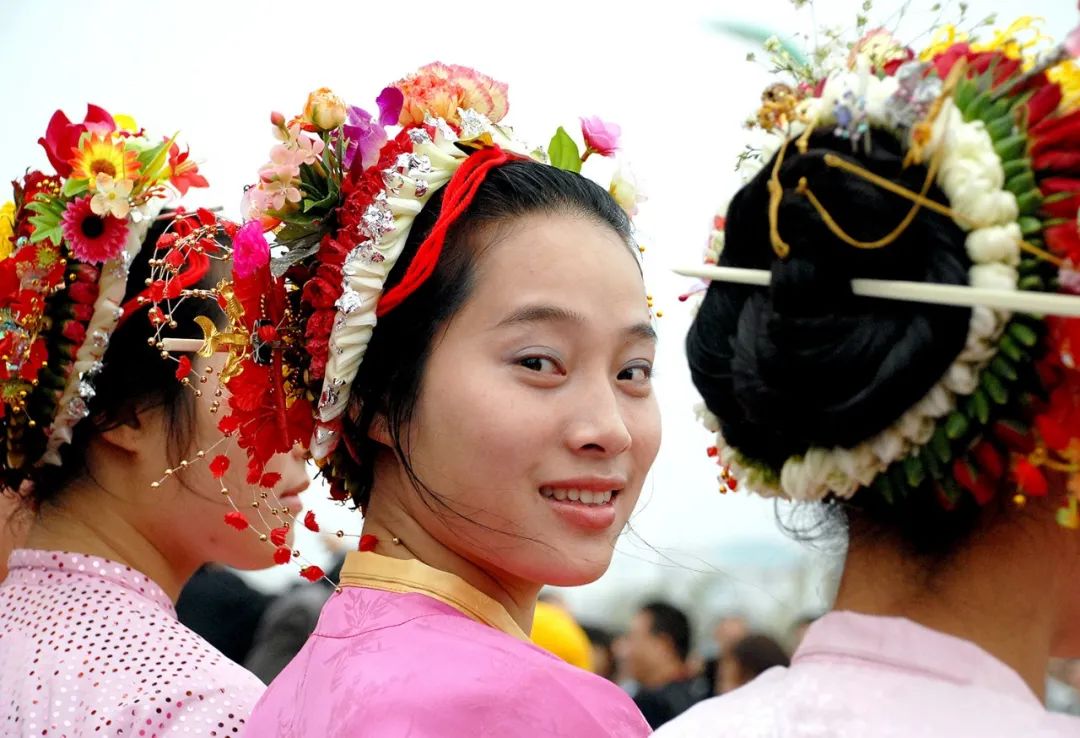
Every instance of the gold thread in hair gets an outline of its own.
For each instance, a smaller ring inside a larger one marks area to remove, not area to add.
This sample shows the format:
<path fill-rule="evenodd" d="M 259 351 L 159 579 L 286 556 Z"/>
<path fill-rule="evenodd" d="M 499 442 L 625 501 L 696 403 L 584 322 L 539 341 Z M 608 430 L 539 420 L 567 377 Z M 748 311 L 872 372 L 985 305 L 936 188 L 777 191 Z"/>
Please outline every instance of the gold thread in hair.
<path fill-rule="evenodd" d="M 785 260 L 790 253 L 790 245 L 784 241 L 779 232 L 779 226 L 778 222 L 779 210 L 783 195 L 783 188 L 779 178 L 779 171 L 785 157 L 788 144 L 786 137 L 776 156 L 768 185 L 769 197 L 769 227 L 770 239 L 774 252 L 778 258 Z"/>

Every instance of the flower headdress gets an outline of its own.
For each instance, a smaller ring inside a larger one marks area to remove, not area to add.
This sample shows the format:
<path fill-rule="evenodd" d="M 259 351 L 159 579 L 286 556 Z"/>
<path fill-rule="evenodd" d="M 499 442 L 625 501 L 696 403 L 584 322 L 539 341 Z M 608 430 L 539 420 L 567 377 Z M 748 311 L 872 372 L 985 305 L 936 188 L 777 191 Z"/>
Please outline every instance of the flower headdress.
<path fill-rule="evenodd" d="M 891 502 L 918 490 L 932 489 L 947 508 L 969 494 L 982 505 L 993 499 L 998 481 L 1009 477 L 1017 489 L 1015 504 L 1049 492 L 1044 470 L 1080 472 L 1080 319 L 1061 317 L 1080 314 L 1080 235 L 1077 218 L 1080 201 L 1080 100 L 1078 96 L 1080 34 L 1074 32 L 1064 46 L 1038 56 L 1042 38 L 1033 19 L 1024 18 L 985 41 L 976 41 L 948 26 L 935 32 L 929 47 L 915 52 L 883 29 L 867 32 L 833 68 L 814 71 L 774 42 L 771 49 L 781 57 L 777 66 L 795 74 L 791 82 L 771 85 L 751 126 L 771 135 L 762 150 L 740 158 L 774 162 L 770 180 L 770 239 L 777 258 L 786 259 L 790 249 L 778 230 L 778 203 L 784 192 L 777 173 L 790 147 L 803 151 L 813 130 L 829 130 L 851 142 L 853 150 L 870 145 L 870 129 L 888 131 L 904 145 L 906 163 L 926 166 L 926 183 L 920 192 L 907 190 L 841 157 L 826 154 L 824 163 L 910 201 L 908 217 L 869 243 L 848 235 L 814 195 L 814 183 L 803 177 L 797 188 L 837 239 L 856 248 L 879 248 L 893 241 L 924 208 L 949 216 L 966 233 L 970 287 L 853 280 L 855 295 L 973 306 L 966 347 L 931 391 L 885 430 L 851 448 L 809 448 L 776 467 L 747 457 L 724 441 L 719 420 L 703 410 L 705 424 L 718 435 L 710 454 L 720 463 L 723 489 L 735 489 L 742 483 L 759 494 L 803 500 L 850 496 L 863 487 Z M 711 266 L 688 271 L 716 280 L 768 285 L 768 273 L 723 266 L 724 214 L 720 215 L 705 259 Z M 1062 525 L 1080 527 L 1076 489 L 1058 516 Z M 925 196 L 933 183 L 946 195 L 947 206 Z"/>
<path fill-rule="evenodd" d="M 289 120 L 277 112 L 270 117 L 278 143 L 243 200 L 248 222 L 240 227 L 222 222 L 213 224 L 171 244 L 165 260 L 181 264 L 203 249 L 204 241 L 224 229 L 232 245 L 233 275 L 213 292 L 228 314 L 231 324 L 222 332 L 206 321 L 204 342 L 169 339 L 165 329 L 173 304 L 167 297 L 154 306 L 163 319 L 159 345 L 165 351 L 197 350 L 206 357 L 219 350 L 229 354 L 221 376 L 229 394 L 220 429 L 248 453 L 248 482 L 272 486 L 264 467 L 271 457 L 300 445 L 308 448 L 330 482 L 332 496 L 341 502 L 349 498 L 348 450 L 340 443 L 343 413 L 350 412 L 353 383 L 379 317 L 396 307 L 432 274 L 449 228 L 466 208 L 488 171 L 512 159 L 530 159 L 578 172 L 592 155 L 611 156 L 618 147 L 619 128 L 594 118 L 582 119 L 584 150 L 560 127 L 547 152 L 521 144 L 501 122 L 508 109 L 507 86 L 466 67 L 434 63 L 384 89 L 377 99 L 378 116 L 348 105 L 324 87 L 310 94 L 302 114 Z M 444 189 L 441 215 L 399 281 L 389 290 L 383 289 L 402 252 L 417 214 L 438 190 Z M 288 527 L 284 511 L 270 502 L 270 513 L 279 519 L 268 540 L 277 546 L 277 557 L 283 564 L 291 556 L 281 531 Z M 612 195 L 631 213 L 640 199 L 624 177 L 611 185 Z M 238 508 L 227 521 L 242 529 L 249 523 Z M 179 357 L 178 377 L 191 372 L 190 359 Z M 228 458 L 216 455 L 210 463 L 222 474 Z M 167 288 L 172 268 L 162 268 L 158 276 Z M 322 573 L 305 566 L 304 575 L 315 579 Z M 318 529 L 310 513 L 304 525 Z"/>
<path fill-rule="evenodd" d="M 175 195 L 208 184 L 173 138 L 153 139 L 126 117 L 113 115 L 91 104 L 83 121 L 73 124 L 61 110 L 54 113 L 41 143 L 55 172 L 31 171 L 14 183 L 14 201 L 0 209 L 0 406 L 3 485 L 16 488 L 35 466 L 61 464 L 60 448 L 71 440 L 73 426 L 88 414 L 87 402 L 94 396 L 93 382 L 113 331 L 124 311 L 121 305 L 127 284 L 128 268 L 162 207 Z"/>

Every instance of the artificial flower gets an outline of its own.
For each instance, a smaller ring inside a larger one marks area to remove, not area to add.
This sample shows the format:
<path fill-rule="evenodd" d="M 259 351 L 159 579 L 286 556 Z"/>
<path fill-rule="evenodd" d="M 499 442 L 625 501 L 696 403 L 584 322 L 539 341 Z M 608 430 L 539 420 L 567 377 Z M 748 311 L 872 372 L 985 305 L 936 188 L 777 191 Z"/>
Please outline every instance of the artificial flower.
<path fill-rule="evenodd" d="M 270 247 L 264 235 L 261 224 L 257 221 L 250 221 L 240 228 L 233 242 L 233 249 L 234 271 L 237 277 L 244 279 L 252 276 L 260 269 L 264 267 L 269 263 L 270 253 Z"/>
<path fill-rule="evenodd" d="M 259 213 L 280 212 L 286 208 L 286 203 L 294 205 L 300 202 L 302 198 L 300 191 L 295 185 L 294 181 L 274 179 L 270 181 L 262 181 L 257 187 L 257 192 L 252 194 L 252 203 Z"/>
<path fill-rule="evenodd" d="M 404 96 L 400 90 L 392 86 L 384 88 L 376 100 L 379 111 L 379 123 L 383 126 L 387 126 L 394 125 L 398 123 L 401 111 L 404 101 Z"/>
<path fill-rule="evenodd" d="M 314 165 L 319 159 L 325 146 L 321 138 L 313 137 L 305 133 L 299 123 L 295 121 L 286 127 L 276 127 L 273 132 L 277 138 L 282 141 L 285 147 L 296 154 L 296 164 Z"/>
<path fill-rule="evenodd" d="M 14 246 L 13 239 L 16 208 L 14 202 L 6 202 L 0 208 L 0 260 L 7 259 L 12 253 Z"/>
<path fill-rule="evenodd" d="M 123 141 L 115 141 L 110 137 L 102 137 L 91 135 L 83 139 L 70 162 L 73 168 L 71 178 L 89 180 L 92 189 L 98 175 L 103 174 L 117 180 L 131 179 L 137 175 L 140 167 L 136 152 L 125 147 Z"/>
<path fill-rule="evenodd" d="M 423 67 L 415 73 L 397 82 L 392 86 L 402 93 L 403 100 L 398 122 L 401 126 L 420 125 L 430 116 L 441 118 L 451 123 L 460 123 L 458 109 L 471 109 L 483 115 L 493 123 L 497 123 L 506 115 L 508 108 L 507 85 L 468 67 L 434 62 Z"/>
<path fill-rule="evenodd" d="M 281 526 L 272 529 L 269 534 L 269 541 L 276 546 L 281 546 L 286 543 L 289 530 L 289 527 Z"/>
<path fill-rule="evenodd" d="M 168 163 L 169 167 L 169 182 L 183 197 L 191 187 L 208 187 L 208 182 L 199 172 L 197 164 L 189 159 L 189 150 L 180 151 L 179 146 L 174 142 L 170 147 Z"/>
<path fill-rule="evenodd" d="M 223 517 L 226 524 L 236 529 L 241 531 L 246 529 L 251 525 L 244 514 L 238 511 L 233 511 L 228 513 Z"/>
<path fill-rule="evenodd" d="M 612 123 L 607 123 L 598 117 L 581 117 L 581 129 L 586 145 L 586 149 L 583 159 L 588 157 L 592 152 L 605 156 L 613 155 L 619 149 L 619 140 L 621 133 L 621 129 L 619 125 Z"/>
<path fill-rule="evenodd" d="M 292 553 L 289 547 L 282 545 L 276 548 L 273 555 L 273 559 L 275 563 L 280 565 L 287 564 L 291 559 Z"/>
<path fill-rule="evenodd" d="M 388 140 L 381 121 L 377 123 L 370 114 L 358 107 L 350 106 L 348 110 L 347 122 L 342 126 L 345 139 L 345 147 L 343 161 L 343 167 L 347 170 L 351 169 L 359 154 L 358 167 L 366 169 L 378 161 L 381 148 Z"/>
<path fill-rule="evenodd" d="M 316 582 L 323 578 L 325 575 L 323 571 L 319 566 L 311 565 L 304 568 L 299 572 L 301 576 L 310 582 Z"/>
<path fill-rule="evenodd" d="M 91 199 L 91 210 L 98 215 L 109 215 L 121 219 L 126 219 L 130 212 L 130 197 L 134 184 L 131 179 L 116 180 L 108 174 L 100 173 L 94 180 L 94 194 Z"/>
<path fill-rule="evenodd" d="M 55 112 L 49 122 L 45 137 L 39 139 L 38 143 L 45 149 L 48 159 L 59 176 L 68 178 L 72 173 L 72 167 L 69 162 L 77 150 L 83 134 L 87 132 L 100 136 L 105 136 L 115 130 L 116 126 L 114 119 L 106 110 L 94 105 L 88 105 L 86 115 L 81 123 L 72 123 L 60 109 Z"/>
<path fill-rule="evenodd" d="M 622 209 L 632 218 L 638 214 L 638 205 L 647 199 L 641 192 L 636 178 L 631 170 L 627 166 L 620 164 L 611 181 L 609 188 L 609 192 Z"/>
<path fill-rule="evenodd" d="M 321 130 L 326 131 L 335 129 L 342 125 L 346 119 L 347 111 L 345 102 L 328 88 L 322 87 L 310 93 L 303 111 L 303 120 Z"/>
<path fill-rule="evenodd" d="M 868 32 L 852 47 L 848 60 L 848 68 L 856 69 L 859 58 L 866 59 L 871 70 L 879 70 L 889 75 L 893 74 L 899 65 L 914 58 L 914 52 L 908 48 L 887 30 L 883 28 L 878 28 Z"/>
<path fill-rule="evenodd" d="M 92 264 L 101 264 L 118 256 L 123 250 L 128 231 L 126 222 L 110 215 L 99 215 L 92 212 L 90 196 L 83 196 L 69 203 L 63 214 L 62 223 L 64 237 L 76 259 Z"/>

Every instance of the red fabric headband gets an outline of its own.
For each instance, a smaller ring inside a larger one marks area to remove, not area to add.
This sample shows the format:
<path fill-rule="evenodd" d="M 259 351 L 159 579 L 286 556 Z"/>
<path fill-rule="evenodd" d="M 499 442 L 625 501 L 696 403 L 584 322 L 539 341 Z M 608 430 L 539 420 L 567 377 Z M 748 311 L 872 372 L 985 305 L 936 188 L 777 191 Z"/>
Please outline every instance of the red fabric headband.
<path fill-rule="evenodd" d="M 479 150 L 470 155 L 452 176 L 445 189 L 441 212 L 430 233 L 418 249 L 402 280 L 380 297 L 375 313 L 379 318 L 393 309 L 419 288 L 432 274 L 441 254 L 447 233 L 456 221 L 468 208 L 488 173 L 493 169 L 511 160 L 512 156 L 496 146 Z"/>

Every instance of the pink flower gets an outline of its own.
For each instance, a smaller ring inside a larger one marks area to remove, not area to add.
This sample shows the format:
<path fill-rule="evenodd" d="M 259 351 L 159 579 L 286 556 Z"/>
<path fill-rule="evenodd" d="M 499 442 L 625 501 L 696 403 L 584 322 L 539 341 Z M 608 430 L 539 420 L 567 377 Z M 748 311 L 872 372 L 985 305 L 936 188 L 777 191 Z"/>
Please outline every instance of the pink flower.
<path fill-rule="evenodd" d="M 507 85 L 468 67 L 434 62 L 423 67 L 414 74 L 401 80 L 393 85 L 402 95 L 403 101 L 398 122 L 401 126 L 420 125 L 428 116 L 439 117 L 451 123 L 459 123 L 457 109 L 470 109 L 485 116 L 493 123 L 499 122 L 508 112 Z"/>
<path fill-rule="evenodd" d="M 300 202 L 302 198 L 301 194 L 294 181 L 273 179 L 261 181 L 257 188 L 257 192 L 253 196 L 253 202 L 259 213 L 266 213 L 272 211 L 283 211 L 286 207 L 286 203 L 296 204 Z"/>
<path fill-rule="evenodd" d="M 123 251 L 128 231 L 127 222 L 111 215 L 99 215 L 94 213 L 91 207 L 91 196 L 84 196 L 69 203 L 62 217 L 62 231 L 70 249 L 78 260 L 92 264 L 102 264 L 116 257 Z"/>
<path fill-rule="evenodd" d="M 240 228 L 233 241 L 233 267 L 235 275 L 242 279 L 250 277 L 269 263 L 270 253 L 270 248 L 263 233 L 262 225 L 257 221 L 249 221 Z"/>
<path fill-rule="evenodd" d="M 404 101 L 404 94 L 398 89 L 392 86 L 384 88 L 376 100 L 379 111 L 379 123 L 383 126 L 397 125 Z"/>
<path fill-rule="evenodd" d="M 306 135 L 302 130 L 299 123 L 294 122 L 286 128 L 274 127 L 274 136 L 283 141 L 284 147 L 295 154 L 296 165 L 303 164 L 314 165 L 324 150 L 324 144 L 321 138 L 317 138 Z"/>
<path fill-rule="evenodd" d="M 382 146 L 386 143 L 387 137 L 382 122 L 382 114 L 379 122 L 374 121 L 370 114 L 358 107 L 353 106 L 348 109 L 348 117 L 343 129 L 345 137 L 345 147 L 343 165 L 346 170 L 351 169 L 355 160 L 359 154 L 361 169 L 365 169 L 377 163 Z M 386 96 L 387 90 L 393 90 L 400 98 L 400 92 L 392 88 L 387 88 L 379 100 Z M 400 101 L 394 119 L 396 123 L 396 117 L 400 110 Z"/>
<path fill-rule="evenodd" d="M 606 123 L 597 116 L 581 118 L 581 129 L 586 145 L 586 158 L 591 153 L 597 153 L 603 156 L 612 156 L 619 148 L 619 138 L 621 134 L 621 127 L 613 123 Z"/>

